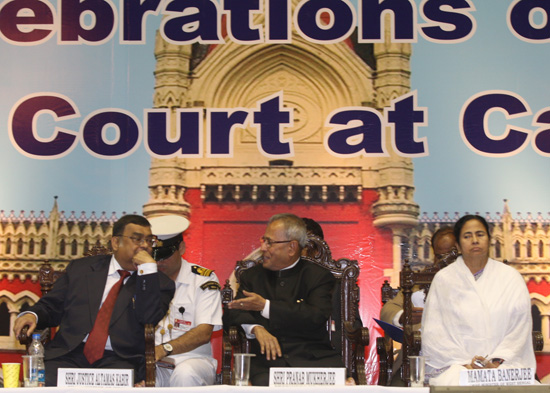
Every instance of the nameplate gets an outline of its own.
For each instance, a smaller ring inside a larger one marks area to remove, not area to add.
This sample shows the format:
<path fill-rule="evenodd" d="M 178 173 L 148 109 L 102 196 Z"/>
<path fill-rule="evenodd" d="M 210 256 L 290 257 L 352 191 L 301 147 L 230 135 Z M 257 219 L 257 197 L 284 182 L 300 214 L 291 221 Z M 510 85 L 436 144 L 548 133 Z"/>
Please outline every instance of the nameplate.
<path fill-rule="evenodd" d="M 295 386 L 345 386 L 346 374 L 346 368 L 284 368 L 270 367 L 269 386 L 272 387 Z"/>
<path fill-rule="evenodd" d="M 501 385 L 533 385 L 535 382 L 535 368 L 490 368 L 488 369 L 483 369 L 461 370 L 460 374 L 459 385 L 462 386 L 478 386 Z"/>
<path fill-rule="evenodd" d="M 100 387 L 107 388 L 134 387 L 134 369 L 98 369 L 70 368 L 58 368 L 58 375 L 57 386 L 72 387 Z"/>

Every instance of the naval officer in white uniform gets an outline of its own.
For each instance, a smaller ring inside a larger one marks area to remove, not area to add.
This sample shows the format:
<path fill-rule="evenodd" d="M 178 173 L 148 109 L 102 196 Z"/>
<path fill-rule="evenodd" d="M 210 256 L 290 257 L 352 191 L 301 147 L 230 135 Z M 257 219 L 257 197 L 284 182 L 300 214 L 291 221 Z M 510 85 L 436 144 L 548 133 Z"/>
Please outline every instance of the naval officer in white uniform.
<path fill-rule="evenodd" d="M 177 387 L 211 385 L 215 382 L 217 362 L 213 357 L 210 340 L 213 331 L 222 329 L 222 313 L 220 287 L 218 279 L 213 271 L 186 261 L 182 256 L 185 251 L 185 244 L 182 233 L 189 227 L 189 220 L 180 216 L 171 215 L 151 218 L 152 233 L 159 238 L 157 246 L 153 250 L 153 256 L 158 264 L 158 269 L 164 273 L 175 282 L 176 291 L 168 312 L 158 325 L 155 334 L 156 347 L 155 354 L 157 362 L 156 387 Z M 166 367 L 167 363 L 175 366 L 175 368 Z"/>

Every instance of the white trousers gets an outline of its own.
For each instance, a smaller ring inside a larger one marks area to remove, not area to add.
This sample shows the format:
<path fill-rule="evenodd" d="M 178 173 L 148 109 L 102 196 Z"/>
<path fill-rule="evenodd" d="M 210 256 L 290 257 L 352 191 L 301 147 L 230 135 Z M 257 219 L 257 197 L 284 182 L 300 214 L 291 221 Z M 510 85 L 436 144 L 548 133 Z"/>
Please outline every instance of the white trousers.
<path fill-rule="evenodd" d="M 156 366 L 156 387 L 181 387 L 198 386 L 213 385 L 215 382 L 217 363 L 216 359 L 208 358 L 191 358 L 185 360 L 177 365 L 174 370 L 172 369 Z"/>

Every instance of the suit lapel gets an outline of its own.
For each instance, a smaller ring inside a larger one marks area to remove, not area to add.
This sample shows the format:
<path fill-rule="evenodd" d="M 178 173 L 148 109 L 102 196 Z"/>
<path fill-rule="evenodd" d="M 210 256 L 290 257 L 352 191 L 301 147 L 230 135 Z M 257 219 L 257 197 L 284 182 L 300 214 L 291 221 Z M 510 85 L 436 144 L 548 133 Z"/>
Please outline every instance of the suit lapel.
<path fill-rule="evenodd" d="M 134 296 L 137 277 L 137 272 L 133 272 L 121 289 L 117 298 L 111 319 L 110 324 L 111 325 L 119 318 L 120 318 L 124 311 L 128 306 L 131 301 L 133 306 L 133 301 L 132 297 Z"/>
<path fill-rule="evenodd" d="M 110 256 L 102 256 L 93 264 L 91 266 L 91 270 L 87 275 L 87 282 L 89 305 L 91 325 L 92 327 L 94 325 L 103 295 L 105 289 L 110 260 Z"/>

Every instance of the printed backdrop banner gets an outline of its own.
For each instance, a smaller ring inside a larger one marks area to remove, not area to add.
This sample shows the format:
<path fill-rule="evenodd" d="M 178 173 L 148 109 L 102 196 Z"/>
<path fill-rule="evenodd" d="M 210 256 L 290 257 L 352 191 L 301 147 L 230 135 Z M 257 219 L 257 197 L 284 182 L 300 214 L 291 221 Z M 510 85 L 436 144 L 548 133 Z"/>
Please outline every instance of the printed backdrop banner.
<path fill-rule="evenodd" d="M 547 59 L 550 37 L 549 2 L 528 0 L 503 1 L 407 0 L 393 2 L 326 0 L 293 1 L 281 0 L 241 2 L 191 1 L 71 1 L 10 0 L 0 3 L 1 84 L 0 117 L 4 174 L 0 206 L 5 210 L 49 210 L 52 196 L 58 194 L 66 211 L 140 211 L 147 198 L 147 174 L 151 158 L 218 156 L 222 166 L 225 158 L 241 153 L 231 150 L 235 137 L 222 122 L 231 114 L 235 131 L 244 125 L 259 137 L 255 155 L 281 160 L 298 154 L 305 148 L 287 132 L 303 121 L 296 109 L 312 112 L 308 107 L 277 110 L 277 106 L 293 101 L 297 86 L 286 92 L 284 84 L 270 86 L 273 93 L 262 95 L 219 109 L 204 101 L 201 108 L 211 114 L 203 120 L 196 111 L 182 115 L 178 143 L 168 143 L 166 131 L 167 118 L 153 106 L 153 93 L 164 81 L 155 80 L 155 45 L 161 40 L 180 48 L 193 44 L 187 56 L 197 58 L 201 47 L 214 57 L 231 45 L 230 57 L 251 47 L 301 46 L 304 42 L 329 47 L 345 42 L 368 64 L 373 55 L 370 47 L 383 41 L 412 46 L 410 84 L 387 98 L 385 110 L 372 105 L 378 98 L 364 94 L 364 101 L 330 108 L 313 125 L 323 130 L 323 159 L 397 155 L 413 159 L 416 191 L 415 200 L 424 211 L 499 211 L 506 197 L 517 211 L 546 212 L 547 185 L 543 180 L 550 148 Z M 321 60 L 333 68 L 339 62 L 337 54 Z M 216 91 L 216 95 L 243 95 L 242 91 Z M 256 63 L 258 59 L 239 58 L 240 62 Z M 391 37 L 384 37 L 384 26 L 391 28 Z M 311 102 L 311 107 L 322 107 L 322 102 Z M 105 185 L 98 195 L 97 182 Z M 200 73 L 200 64 L 189 73 Z M 298 58 L 295 73 L 300 74 Z M 439 192 L 430 192 L 436 184 Z"/>

